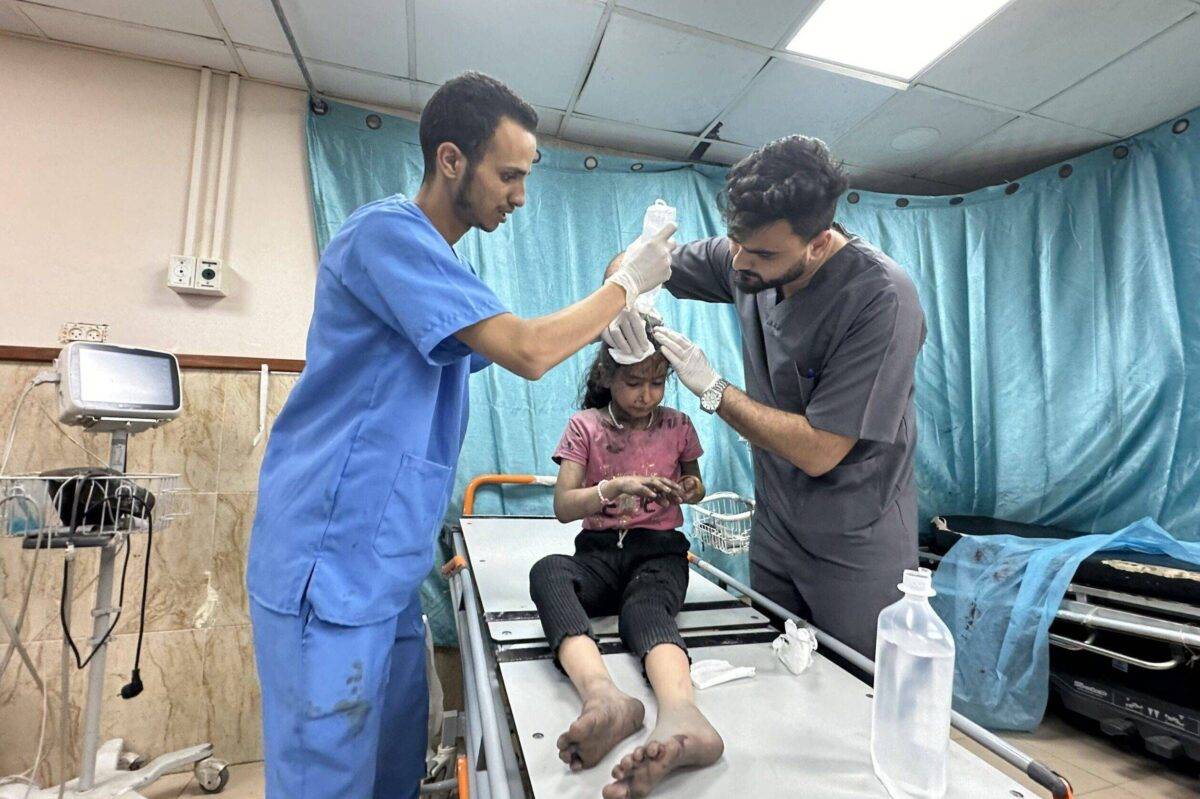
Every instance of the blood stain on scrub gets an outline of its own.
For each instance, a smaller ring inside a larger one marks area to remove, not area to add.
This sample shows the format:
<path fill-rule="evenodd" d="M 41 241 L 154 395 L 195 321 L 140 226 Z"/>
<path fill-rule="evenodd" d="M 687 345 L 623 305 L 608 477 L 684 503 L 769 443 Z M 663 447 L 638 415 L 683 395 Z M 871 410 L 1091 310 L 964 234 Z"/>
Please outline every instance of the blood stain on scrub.
<path fill-rule="evenodd" d="M 363 679 L 363 666 L 361 661 L 354 661 L 351 666 L 353 673 L 346 680 L 347 686 L 355 686 L 352 691 L 357 695 Z"/>
<path fill-rule="evenodd" d="M 352 701 L 344 700 L 334 705 L 333 712 L 347 717 L 351 728 L 351 734 L 357 734 L 362 731 L 371 708 L 371 704 L 365 700 L 360 699 Z"/>
<path fill-rule="evenodd" d="M 354 733 L 361 732 L 371 708 L 371 703 L 359 698 L 363 680 L 363 663 L 357 660 L 351 663 L 351 673 L 346 679 L 346 684 L 349 688 L 352 699 L 343 700 L 335 704 L 332 709 L 332 713 L 346 716 Z"/>

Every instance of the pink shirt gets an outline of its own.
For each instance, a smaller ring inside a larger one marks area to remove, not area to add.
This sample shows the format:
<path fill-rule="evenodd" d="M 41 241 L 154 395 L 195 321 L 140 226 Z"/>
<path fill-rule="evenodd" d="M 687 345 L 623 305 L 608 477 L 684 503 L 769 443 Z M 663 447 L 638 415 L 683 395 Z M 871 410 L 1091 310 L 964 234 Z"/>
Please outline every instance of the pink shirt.
<path fill-rule="evenodd" d="M 584 486 L 595 486 L 602 480 L 628 475 L 658 476 L 677 481 L 681 479 L 681 463 L 696 460 L 704 453 L 695 430 L 687 414 L 660 405 L 650 429 L 615 428 L 606 409 L 590 409 L 578 412 L 572 416 L 552 457 L 559 465 L 564 458 L 585 466 Z M 600 514 L 583 519 L 583 528 L 589 530 L 644 528 L 659 530 L 676 530 L 684 523 L 680 506 L 673 504 L 661 505 L 650 499 L 622 495 L 617 502 L 607 507 Z"/>

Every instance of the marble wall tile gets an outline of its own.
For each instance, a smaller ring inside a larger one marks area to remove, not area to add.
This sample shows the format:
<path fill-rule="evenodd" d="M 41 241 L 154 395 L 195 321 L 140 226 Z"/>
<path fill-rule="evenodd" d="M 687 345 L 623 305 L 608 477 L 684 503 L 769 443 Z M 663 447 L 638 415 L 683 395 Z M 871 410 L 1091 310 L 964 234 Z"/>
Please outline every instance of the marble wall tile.
<path fill-rule="evenodd" d="M 183 376 L 185 414 L 162 428 L 137 435 L 130 444 L 129 472 L 179 472 L 190 489 L 190 514 L 155 533 L 142 669 L 146 692 L 129 703 L 116 698 L 132 667 L 146 535 L 133 535 L 123 614 L 110 647 L 105 679 L 104 735 L 123 734 L 131 748 L 149 756 L 212 739 L 218 755 L 236 763 L 261 758 L 260 705 L 244 586 L 245 564 L 259 467 L 265 442 L 250 446 L 257 428 L 258 373 L 187 370 Z M 109 438 L 55 425 L 57 402 L 52 387 L 37 387 L 22 408 L 10 471 L 33 472 L 70 465 L 97 464 L 108 457 Z M 61 625 L 58 617 L 63 553 L 59 550 L 40 553 L 23 635 L 47 687 L 51 710 L 46 740 L 46 761 L 38 776 L 44 783 L 51 782 L 50 763 L 57 764 Z M 42 699 L 27 671 L 12 663 L 0 683 L 0 774 L 27 769 L 35 753 Z M 21 539 L 0 533 L 0 602 L 12 616 L 18 614 L 34 553 L 21 549 Z M 81 548 L 76 554 L 72 633 L 79 643 L 90 634 L 99 551 Z M 18 396 L 31 378 L 49 365 L 0 363 L 0 435 L 7 431 Z M 73 670 L 68 711 L 70 715 L 69 770 L 74 777 L 86 673 Z M 299 376 L 292 374 L 271 375 L 269 417 L 272 422 Z M 118 554 L 118 580 L 124 554 Z"/>
<path fill-rule="evenodd" d="M 107 464 L 109 452 L 109 436 L 105 434 L 90 434 L 80 428 L 60 426 L 57 422 L 58 404 L 55 384 L 42 384 L 33 388 L 27 396 L 17 419 L 13 447 L 7 466 L 3 471 L 8 474 L 35 474 L 47 469 L 74 466 Z M 2 458 L 8 432 L 21 395 L 35 375 L 50 368 L 50 364 L 33 364 L 0 362 L 0 458 Z"/>
<path fill-rule="evenodd" d="M 261 701 L 254 656 L 252 633 L 249 625 L 220 627 L 208 631 L 204 652 L 204 677 L 203 688 L 207 711 L 208 739 L 212 741 L 216 755 L 234 764 L 262 758 L 261 729 Z"/>
<path fill-rule="evenodd" d="M 183 410 L 178 418 L 158 428 L 135 435 L 130 444 L 127 471 L 131 473 L 177 473 L 182 475 L 188 488 L 198 492 L 215 492 L 224 396 L 233 373 L 207 370 L 186 370 L 182 372 Z"/>
<path fill-rule="evenodd" d="M 164 529 L 155 529 L 149 580 L 150 588 L 146 604 L 146 631 L 179 630 L 210 626 L 205 608 L 213 567 L 213 528 L 217 502 L 217 494 L 194 494 L 189 498 L 190 514 L 175 519 Z M 136 632 L 141 599 L 147 537 L 146 533 L 134 533 L 122 616 L 118 628 L 118 632 Z"/>
<path fill-rule="evenodd" d="M 203 655 L 208 630 L 185 630 L 146 634 L 143 645 L 141 674 L 145 689 L 140 696 L 128 701 L 117 698 L 121 687 L 128 681 L 136 646 L 136 635 L 115 635 L 108 649 L 103 693 L 104 701 L 101 719 L 101 740 L 117 737 L 125 738 L 126 748 L 150 757 L 204 741 L 208 728 L 209 709 L 203 686 Z M 31 767 L 36 752 L 41 715 L 41 694 L 26 670 L 9 668 L 0 687 L 0 704 L 5 722 L 0 728 L 0 773 L 13 773 Z M 59 714 L 61 706 L 59 642 L 43 641 L 30 644 L 30 653 L 49 691 L 50 711 L 44 750 L 46 760 L 37 775 L 45 785 L 59 780 Z M 75 670 L 72 663 L 68 708 L 69 716 L 67 767 L 71 777 L 77 773 L 84 697 L 86 693 L 86 673 Z"/>
<path fill-rule="evenodd" d="M 41 550 L 36 552 L 22 549 L 20 537 L 0 537 L 0 602 L 15 622 L 18 618 L 28 584 L 29 576 L 33 571 L 33 584 L 21 633 L 22 641 L 62 640 L 60 608 L 62 594 L 64 553 L 63 549 Z M 99 549 L 77 549 L 73 569 L 73 597 L 70 627 L 75 638 L 91 634 L 91 612 L 94 602 L 99 560 Z M 7 640 L 7 633 L 0 628 L 0 640 Z"/>
<path fill-rule="evenodd" d="M 268 382 L 267 427 L 263 437 L 256 446 L 254 440 L 258 430 L 260 377 L 256 374 L 232 373 L 227 381 L 222 418 L 219 471 L 217 482 L 219 492 L 250 492 L 257 491 L 259 473 L 271 426 L 299 377 L 292 373 L 272 373 Z"/>
<path fill-rule="evenodd" d="M 146 611 L 146 631 L 184 630 L 195 626 L 196 616 L 206 599 L 213 559 L 213 527 L 217 495 L 203 494 L 190 497 L 191 513 L 156 531 Z M 0 601 L 15 620 L 21 609 L 31 569 L 36 571 L 22 632 L 22 640 L 59 640 L 63 637 L 59 613 L 62 589 L 64 549 L 42 550 L 36 553 L 21 548 L 21 538 L 7 537 L 0 540 Z M 136 632 L 138 627 L 147 534 L 133 533 L 123 603 L 118 590 L 124 565 L 124 548 L 117 552 L 112 601 L 123 605 L 117 633 Z M 90 611 L 94 604 L 100 551 L 94 547 L 76 549 L 71 631 L 76 640 L 91 633 Z M 0 630 L 0 640 L 8 637 Z"/>
<path fill-rule="evenodd" d="M 19 773 L 33 767 L 38 746 L 40 723 L 43 716 L 42 694 L 22 663 L 13 661 L 0 680 L 0 748 L 0 773 L 7 774 Z M 47 690 L 48 709 L 44 738 L 43 759 L 34 777 L 46 786 L 52 774 L 59 774 L 59 713 L 61 692 L 60 687 L 60 645 L 55 642 L 42 641 L 27 643 L 28 651 Z M 68 706 L 70 730 L 74 730 L 81 710 L 76 702 Z M 71 678 L 80 679 L 75 671 Z M 73 761 L 69 767 L 74 770 Z"/>
<path fill-rule="evenodd" d="M 216 605 L 211 622 L 213 626 L 245 625 L 250 623 L 245 582 L 246 565 L 250 534 L 258 495 L 245 493 L 231 494 L 218 494 L 211 571 Z"/>

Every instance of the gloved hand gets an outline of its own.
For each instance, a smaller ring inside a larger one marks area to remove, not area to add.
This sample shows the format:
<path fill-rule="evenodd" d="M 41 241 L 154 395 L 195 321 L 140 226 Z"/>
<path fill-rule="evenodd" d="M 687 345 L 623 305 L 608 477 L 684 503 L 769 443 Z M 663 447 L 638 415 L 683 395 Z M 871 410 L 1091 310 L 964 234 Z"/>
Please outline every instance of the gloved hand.
<path fill-rule="evenodd" d="M 668 224 L 650 238 L 640 238 L 626 249 L 621 267 L 615 273 L 605 280 L 605 283 L 616 283 L 626 290 L 626 309 L 632 309 L 639 294 L 654 288 L 667 281 L 671 275 L 670 254 L 675 245 L 674 241 L 670 238 L 676 230 L 676 225 Z"/>
<path fill-rule="evenodd" d="M 609 353 L 618 364 L 627 365 L 638 363 L 654 354 L 654 347 L 646 332 L 647 320 L 652 320 L 661 325 L 662 317 L 654 310 L 644 313 L 634 310 L 622 310 L 606 330 L 601 332 L 601 339 L 609 348 Z"/>
<path fill-rule="evenodd" d="M 702 395 L 721 378 L 711 367 L 703 350 L 683 335 L 666 327 L 658 327 L 652 333 L 661 346 L 664 355 L 670 363 L 682 383 L 698 397 Z"/>

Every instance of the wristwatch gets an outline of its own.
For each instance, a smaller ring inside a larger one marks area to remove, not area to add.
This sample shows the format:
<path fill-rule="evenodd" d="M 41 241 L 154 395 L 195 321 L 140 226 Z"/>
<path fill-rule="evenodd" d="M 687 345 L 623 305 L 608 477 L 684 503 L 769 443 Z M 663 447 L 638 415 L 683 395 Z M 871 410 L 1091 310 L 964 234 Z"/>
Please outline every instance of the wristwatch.
<path fill-rule="evenodd" d="M 706 412 L 711 414 L 716 412 L 719 407 L 726 389 L 731 385 L 729 381 L 723 378 L 720 378 L 700 396 L 700 407 Z"/>

